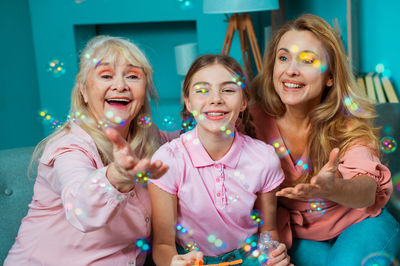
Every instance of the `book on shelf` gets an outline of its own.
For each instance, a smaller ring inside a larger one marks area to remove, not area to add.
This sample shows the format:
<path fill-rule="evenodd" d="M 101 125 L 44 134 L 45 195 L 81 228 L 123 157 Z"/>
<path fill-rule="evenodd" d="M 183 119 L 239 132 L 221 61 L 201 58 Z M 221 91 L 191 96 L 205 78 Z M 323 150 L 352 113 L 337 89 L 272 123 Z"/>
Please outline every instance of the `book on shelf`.
<path fill-rule="evenodd" d="M 371 103 L 375 104 L 384 103 L 399 103 L 399 99 L 393 86 L 389 78 L 382 76 L 378 73 L 374 73 L 370 72 L 372 73 L 358 75 L 356 80 L 361 90 L 366 94 L 369 99 Z"/>
<path fill-rule="evenodd" d="M 387 101 L 381 84 L 381 80 L 379 74 L 375 74 L 373 78 L 375 90 L 377 97 L 377 103 L 386 103 Z"/>
<path fill-rule="evenodd" d="M 372 78 L 373 74 L 374 73 L 369 73 L 364 77 L 365 79 L 366 88 L 368 99 L 369 97 L 370 101 L 372 104 L 376 104 L 377 103 L 377 99 L 375 91 L 374 83 Z"/>

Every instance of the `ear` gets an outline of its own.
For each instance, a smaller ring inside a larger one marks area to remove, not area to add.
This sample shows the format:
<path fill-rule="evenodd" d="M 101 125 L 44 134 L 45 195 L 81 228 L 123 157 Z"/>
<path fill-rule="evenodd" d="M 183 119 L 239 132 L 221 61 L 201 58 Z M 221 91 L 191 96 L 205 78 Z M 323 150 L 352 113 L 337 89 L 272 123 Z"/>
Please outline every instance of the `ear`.
<path fill-rule="evenodd" d="M 79 82 L 79 88 L 80 92 L 84 99 L 84 101 L 87 105 L 88 101 L 87 98 L 88 98 L 86 90 L 83 85 Z"/>
<path fill-rule="evenodd" d="M 242 105 L 240 109 L 240 112 L 242 112 L 247 108 L 248 102 L 246 98 L 243 98 L 242 101 Z"/>
<path fill-rule="evenodd" d="M 333 84 L 333 80 L 332 76 L 329 76 L 326 82 L 326 86 L 328 87 L 332 87 L 334 83 Z"/>
<path fill-rule="evenodd" d="M 191 113 L 192 112 L 192 108 L 189 100 L 187 97 L 184 97 L 184 103 L 186 107 L 187 110 Z"/>

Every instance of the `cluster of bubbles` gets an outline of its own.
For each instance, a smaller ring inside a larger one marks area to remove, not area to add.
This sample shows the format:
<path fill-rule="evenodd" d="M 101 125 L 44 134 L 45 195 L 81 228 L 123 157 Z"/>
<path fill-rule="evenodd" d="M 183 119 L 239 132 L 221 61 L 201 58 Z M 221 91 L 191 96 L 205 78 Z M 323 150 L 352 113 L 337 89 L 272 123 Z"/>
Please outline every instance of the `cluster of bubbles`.
<path fill-rule="evenodd" d="M 232 138 L 235 136 L 235 133 L 234 129 L 230 129 L 230 128 L 226 126 L 222 126 L 221 125 L 220 130 L 223 135 L 223 137 Z"/>
<path fill-rule="evenodd" d="M 242 245 L 242 249 L 246 252 L 248 258 L 255 259 L 257 259 L 260 264 L 265 263 L 267 260 L 267 258 L 265 254 L 262 254 L 258 248 L 257 242 L 258 238 L 256 236 L 253 236 L 246 238 Z"/>
<path fill-rule="evenodd" d="M 261 212 L 257 210 L 253 209 L 250 215 L 250 216 L 253 226 L 259 227 L 263 225 L 264 223 L 263 217 Z"/>
<path fill-rule="evenodd" d="M 326 203 L 321 199 L 314 199 L 307 202 L 307 212 L 313 216 L 316 217 L 321 217 L 326 211 Z"/>
<path fill-rule="evenodd" d="M 316 59 L 314 54 L 310 52 L 305 51 L 301 51 L 303 52 L 300 52 L 297 59 L 301 62 L 302 62 L 306 61 L 311 63 L 313 67 L 317 69 L 321 72 L 322 72 L 326 71 L 327 67 L 326 64 L 325 64 L 318 59 Z M 297 54 L 299 51 L 299 46 L 295 44 L 294 44 L 290 46 L 290 49 L 289 49 L 292 54 Z"/>
<path fill-rule="evenodd" d="M 137 119 L 137 123 L 140 127 L 145 128 L 149 128 L 152 124 L 152 119 L 150 115 L 146 114 L 141 114 Z"/>
<path fill-rule="evenodd" d="M 233 205 L 237 205 L 240 201 L 240 197 L 239 194 L 238 194 L 234 192 L 229 192 L 228 194 L 227 192 L 228 205 L 233 206 Z"/>
<path fill-rule="evenodd" d="M 361 111 L 361 109 L 357 103 L 353 101 L 354 100 L 350 97 L 346 97 L 343 99 L 343 103 L 351 113 L 360 113 Z"/>
<path fill-rule="evenodd" d="M 176 122 L 174 117 L 167 115 L 166 115 L 162 117 L 161 123 L 164 129 L 165 128 L 167 130 L 173 130 L 175 128 Z"/>
<path fill-rule="evenodd" d="M 93 64 L 97 66 L 98 65 L 102 62 L 98 59 L 94 57 L 95 58 L 91 58 L 93 59 L 91 60 Z M 89 53 L 85 53 L 84 56 L 86 59 L 89 59 L 93 56 Z"/>
<path fill-rule="evenodd" d="M 380 149 L 385 153 L 390 154 L 388 153 L 393 153 L 397 148 L 397 143 L 395 139 L 393 137 L 389 136 L 384 136 L 380 141 Z"/>
<path fill-rule="evenodd" d="M 56 119 L 46 110 L 42 110 L 40 111 L 39 112 L 39 116 L 45 124 L 47 124 L 52 128 L 58 128 L 62 127 L 63 124 L 64 123 Z"/>
<path fill-rule="evenodd" d="M 178 223 L 176 226 L 177 236 L 180 239 L 185 243 L 183 247 L 186 251 L 190 252 L 191 251 L 195 251 L 199 250 L 198 245 L 192 238 L 193 231 L 188 229 L 181 224 Z"/>
<path fill-rule="evenodd" d="M 393 256 L 384 252 L 376 252 L 378 253 L 373 253 L 369 255 L 365 258 L 363 260 L 361 263 L 361 266 L 386 266 L 390 265 L 395 266 L 399 266 L 399 263 L 397 259 Z"/>
<path fill-rule="evenodd" d="M 57 59 L 54 59 L 50 61 L 47 66 L 47 72 L 51 73 L 54 77 L 59 77 L 65 74 L 66 70 L 64 66 L 64 63 Z"/>
<path fill-rule="evenodd" d="M 197 123 L 195 119 L 192 117 L 188 117 L 188 118 L 183 120 L 181 124 L 181 133 L 186 133 L 184 132 L 190 131 L 194 129 Z"/>
<path fill-rule="evenodd" d="M 193 1 L 189 0 L 177 0 L 177 3 L 180 8 L 180 9 L 185 10 L 189 10 L 194 8 L 194 6 L 195 6 Z"/>
<path fill-rule="evenodd" d="M 141 171 L 137 173 L 134 182 L 139 184 L 146 185 L 150 182 L 151 174 L 149 171 Z"/>
<path fill-rule="evenodd" d="M 301 167 L 302 171 L 305 172 L 311 172 L 311 169 L 310 165 L 306 162 L 302 160 L 298 160 L 296 163 L 297 166 Z"/>
<path fill-rule="evenodd" d="M 270 142 L 275 149 L 276 152 L 280 159 L 281 158 L 282 158 L 288 155 L 289 155 L 290 152 L 289 151 L 284 144 L 283 140 L 280 138 L 275 140 L 274 140 L 271 142 Z"/>
<path fill-rule="evenodd" d="M 184 248 L 187 252 L 194 251 L 198 251 L 199 249 L 198 244 L 194 241 L 190 241 L 186 243 L 185 242 Z"/>
<path fill-rule="evenodd" d="M 249 186 L 247 182 L 246 181 L 246 176 L 239 171 L 236 170 L 234 173 L 234 177 L 237 178 L 242 185 L 245 189 L 249 189 Z"/>
<path fill-rule="evenodd" d="M 207 238 L 208 242 L 214 246 L 219 249 L 223 249 L 226 248 L 226 244 L 220 239 L 215 236 L 216 235 L 210 234 Z"/>
<path fill-rule="evenodd" d="M 145 238 L 140 238 L 142 239 L 137 239 L 136 244 L 136 245 L 142 252 L 146 252 L 150 251 L 151 247 L 151 244 L 149 240 Z"/>
<path fill-rule="evenodd" d="M 237 73 L 233 76 L 232 81 L 234 82 L 240 87 L 243 89 L 247 86 L 246 85 L 245 76 L 244 75 L 240 73 Z"/>

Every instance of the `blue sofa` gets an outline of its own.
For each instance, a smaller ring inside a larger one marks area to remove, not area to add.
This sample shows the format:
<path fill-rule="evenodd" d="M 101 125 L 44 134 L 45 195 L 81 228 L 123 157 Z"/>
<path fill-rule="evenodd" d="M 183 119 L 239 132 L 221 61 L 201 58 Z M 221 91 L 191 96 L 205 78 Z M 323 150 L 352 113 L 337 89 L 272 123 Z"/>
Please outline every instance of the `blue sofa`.
<path fill-rule="evenodd" d="M 32 198 L 34 180 L 27 177 L 27 169 L 34 147 L 26 147 L 7 150 L 0 150 L 0 207 L 3 213 L 0 223 L 0 237 L 1 241 L 0 250 L 0 261 L 2 264 L 9 250 L 14 242 L 21 220 L 27 214 L 28 206 Z M 375 124 L 382 126 L 381 136 L 389 135 L 395 138 L 400 146 L 400 143 L 400 104 L 381 104 L 376 106 L 379 116 Z M 400 175 L 400 147 L 399 147 L 392 153 L 385 153 L 383 157 L 383 162 L 390 168 L 393 176 Z M 388 207 L 389 211 L 400 221 L 400 205 L 396 205 L 389 202 Z M 398 199 L 400 196 L 400 191 L 397 190 L 397 195 Z"/>

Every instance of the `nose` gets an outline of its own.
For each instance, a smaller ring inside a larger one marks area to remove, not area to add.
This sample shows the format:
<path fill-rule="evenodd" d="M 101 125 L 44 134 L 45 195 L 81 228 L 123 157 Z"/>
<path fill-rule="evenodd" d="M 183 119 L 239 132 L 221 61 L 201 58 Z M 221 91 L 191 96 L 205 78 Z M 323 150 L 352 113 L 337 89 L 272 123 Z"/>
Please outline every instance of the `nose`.
<path fill-rule="evenodd" d="M 128 89 L 128 87 L 124 77 L 119 75 L 115 75 L 113 79 L 112 88 L 114 90 L 120 91 L 124 91 Z"/>
<path fill-rule="evenodd" d="M 288 76 L 295 76 L 299 75 L 299 69 L 298 62 L 296 60 L 292 60 L 287 66 L 286 73 Z"/>
<path fill-rule="evenodd" d="M 223 100 L 220 93 L 221 93 L 220 90 L 210 90 L 209 95 L 209 103 L 212 104 L 216 105 L 224 103 L 223 102 Z"/>

